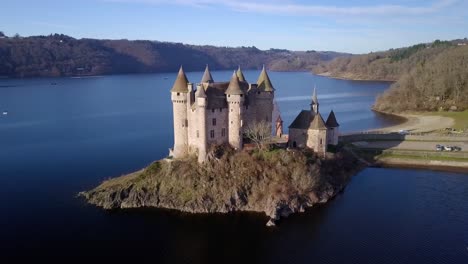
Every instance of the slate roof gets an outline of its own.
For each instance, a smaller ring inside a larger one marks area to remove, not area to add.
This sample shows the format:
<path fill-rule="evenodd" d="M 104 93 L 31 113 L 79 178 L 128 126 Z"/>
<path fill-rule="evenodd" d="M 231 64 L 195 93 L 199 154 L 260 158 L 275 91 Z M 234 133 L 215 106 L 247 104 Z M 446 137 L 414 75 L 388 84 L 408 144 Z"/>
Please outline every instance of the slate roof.
<path fill-rule="evenodd" d="M 209 67 L 210 66 L 206 65 L 205 71 L 201 81 L 201 83 L 210 83 L 214 82 L 213 78 L 210 72 Z"/>
<path fill-rule="evenodd" d="M 198 90 L 197 88 L 196 97 L 199 98 L 207 98 L 207 96 L 203 85 L 200 85 Z"/>
<path fill-rule="evenodd" d="M 246 82 L 246 80 L 244 76 L 240 66 L 239 66 L 236 73 L 237 76 L 239 81 L 242 82 Z"/>
<path fill-rule="evenodd" d="M 264 65 L 261 73 L 257 81 L 257 84 L 259 89 L 264 91 L 271 92 L 275 91 L 274 87 L 273 86 L 265 68 L 265 66 Z"/>
<path fill-rule="evenodd" d="M 240 83 L 235 70 L 234 72 L 231 79 L 229 83 L 229 85 L 225 93 L 231 95 L 239 95 L 244 94 L 244 92 L 240 87 Z"/>
<path fill-rule="evenodd" d="M 326 130 L 327 128 L 323 119 L 320 113 L 318 113 L 315 117 L 310 126 L 311 129 Z"/>
<path fill-rule="evenodd" d="M 187 86 L 189 82 L 186 76 L 182 66 L 181 66 L 178 73 L 177 77 L 171 90 L 171 92 L 188 93 L 188 86 Z"/>
<path fill-rule="evenodd" d="M 309 110 L 302 110 L 291 124 L 289 127 L 289 128 L 298 129 L 308 129 L 311 124 L 311 111 Z"/>
<path fill-rule="evenodd" d="M 327 129 L 327 127 L 320 113 L 313 118 L 313 115 L 312 115 L 310 110 L 302 110 L 289 127 L 289 128 L 296 129 L 305 129 L 303 130 L 312 129 L 317 129 L 321 130 L 323 129 Z"/>
<path fill-rule="evenodd" d="M 333 110 L 332 110 L 329 115 L 326 122 L 326 126 L 329 127 L 339 127 L 339 123 L 337 121 Z"/>

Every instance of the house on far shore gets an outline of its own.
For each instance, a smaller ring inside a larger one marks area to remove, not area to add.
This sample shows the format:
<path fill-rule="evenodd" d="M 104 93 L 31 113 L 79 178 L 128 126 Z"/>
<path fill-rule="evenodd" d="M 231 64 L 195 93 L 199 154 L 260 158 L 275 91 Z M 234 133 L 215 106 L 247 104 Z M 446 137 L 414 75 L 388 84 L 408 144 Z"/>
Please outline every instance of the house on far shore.
<path fill-rule="evenodd" d="M 327 150 L 328 145 L 338 145 L 339 124 L 332 109 L 325 123 L 319 111 L 319 105 L 315 87 L 314 90 L 310 110 L 302 110 L 291 124 L 289 127 L 289 147 L 296 148 L 310 148 L 319 153 L 324 154 Z"/>

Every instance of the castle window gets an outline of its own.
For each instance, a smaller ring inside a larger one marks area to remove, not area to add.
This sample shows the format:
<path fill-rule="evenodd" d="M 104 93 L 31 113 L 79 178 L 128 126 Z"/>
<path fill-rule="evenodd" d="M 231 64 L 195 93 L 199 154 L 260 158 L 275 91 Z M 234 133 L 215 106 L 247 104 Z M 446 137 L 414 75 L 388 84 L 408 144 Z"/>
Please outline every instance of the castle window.
<path fill-rule="evenodd" d="M 212 130 L 210 132 L 210 138 L 214 138 L 215 134 L 215 132 L 216 131 Z"/>
<path fill-rule="evenodd" d="M 214 107 L 212 110 L 212 113 L 216 112 L 215 111 Z"/>
<path fill-rule="evenodd" d="M 189 120 L 185 119 L 185 127 L 188 127 L 188 121 Z"/>
<path fill-rule="evenodd" d="M 248 109 L 248 105 L 246 105 L 245 109 L 246 107 L 246 111 Z"/>
<path fill-rule="evenodd" d="M 231 108 L 231 112 L 233 112 L 233 108 Z"/>
<path fill-rule="evenodd" d="M 240 97 L 243 97 L 243 94 L 241 94 Z"/>
<path fill-rule="evenodd" d="M 212 121 L 212 125 L 215 126 L 216 126 L 216 118 L 213 118 Z"/>
<path fill-rule="evenodd" d="M 199 138 L 199 130 L 197 130 L 196 133 L 197 138 Z"/>
<path fill-rule="evenodd" d="M 323 143 L 323 140 L 321 138 L 320 140 L 320 145 L 324 144 Z"/>
<path fill-rule="evenodd" d="M 262 94 L 260 93 L 262 92 L 258 92 L 258 95 Z"/>
<path fill-rule="evenodd" d="M 222 108 L 218 109 L 221 111 L 219 112 L 222 112 Z"/>
<path fill-rule="evenodd" d="M 177 95 L 178 96 L 181 94 L 178 92 Z"/>
<path fill-rule="evenodd" d="M 222 137 L 225 137 L 226 135 L 226 129 L 224 128 L 222 128 L 222 132 L 221 133 Z"/>

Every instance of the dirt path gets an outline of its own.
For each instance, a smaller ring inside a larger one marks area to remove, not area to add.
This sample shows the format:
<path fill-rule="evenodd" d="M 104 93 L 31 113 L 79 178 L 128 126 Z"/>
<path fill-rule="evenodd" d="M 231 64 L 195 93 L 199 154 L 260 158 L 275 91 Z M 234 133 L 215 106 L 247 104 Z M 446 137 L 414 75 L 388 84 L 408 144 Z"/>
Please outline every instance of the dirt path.
<path fill-rule="evenodd" d="M 393 126 L 372 130 L 372 131 L 389 132 L 397 132 L 400 130 L 406 130 L 410 132 L 416 132 L 414 133 L 423 132 L 429 132 L 446 128 L 454 126 L 454 121 L 452 118 L 439 116 L 431 116 L 411 114 L 402 114 L 398 115 L 407 119 L 407 121 L 401 124 Z"/>

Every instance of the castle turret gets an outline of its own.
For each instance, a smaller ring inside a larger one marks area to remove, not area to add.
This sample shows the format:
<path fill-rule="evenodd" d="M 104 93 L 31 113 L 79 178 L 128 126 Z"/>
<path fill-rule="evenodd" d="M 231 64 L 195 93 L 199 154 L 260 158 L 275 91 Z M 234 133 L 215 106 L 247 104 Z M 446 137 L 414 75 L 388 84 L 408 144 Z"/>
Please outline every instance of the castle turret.
<path fill-rule="evenodd" d="M 275 132 L 277 137 L 281 138 L 283 134 L 283 120 L 281 119 L 281 115 L 279 115 L 276 121 L 276 127 Z"/>
<path fill-rule="evenodd" d="M 246 80 L 244 76 L 240 66 L 238 66 L 238 68 L 236 72 L 236 74 L 238 78 L 239 81 L 242 82 L 246 82 Z"/>
<path fill-rule="evenodd" d="M 326 125 L 328 129 L 327 131 L 328 135 L 327 136 L 328 140 L 328 144 L 333 145 L 338 145 L 339 128 L 339 124 L 337 121 L 333 110 L 332 109 L 326 121 Z"/>
<path fill-rule="evenodd" d="M 306 142 L 307 147 L 312 148 L 318 153 L 325 153 L 327 150 L 327 128 L 323 119 L 320 113 L 317 113 L 313 119 L 311 123 L 307 132 L 307 144 Z"/>
<path fill-rule="evenodd" d="M 173 86 L 171 90 L 171 98 L 173 106 L 174 132 L 174 146 L 172 152 L 173 157 L 176 158 L 182 157 L 186 155 L 188 151 L 188 124 L 187 109 L 188 99 L 190 95 L 189 90 L 189 82 L 185 74 L 182 66 L 181 66 L 178 74 Z"/>
<path fill-rule="evenodd" d="M 312 95 L 311 110 L 313 115 L 317 115 L 319 112 L 319 105 L 316 91 L 316 87 L 314 87 L 313 96 Z"/>
<path fill-rule="evenodd" d="M 206 161 L 207 147 L 207 127 L 206 118 L 207 114 L 206 110 L 207 104 L 207 96 L 203 84 L 198 87 L 196 95 L 197 110 L 198 118 L 197 130 L 198 144 L 198 160 L 200 163 Z"/>
<path fill-rule="evenodd" d="M 209 67 L 210 66 L 206 65 L 205 71 L 201 81 L 201 83 L 212 83 L 214 82 L 213 78 L 209 69 Z"/>
<path fill-rule="evenodd" d="M 236 149 L 241 149 L 243 144 L 242 140 L 242 136 L 243 116 L 245 95 L 240 86 L 236 71 L 234 71 L 228 87 L 225 93 L 226 93 L 227 98 L 229 115 L 228 113 L 228 136 L 229 144 Z"/>
<path fill-rule="evenodd" d="M 264 65 L 257 82 L 257 93 L 255 97 L 255 102 L 257 109 L 257 121 L 264 121 L 268 122 L 271 126 L 272 122 L 273 104 L 274 92 L 275 90 L 273 86 Z"/>

